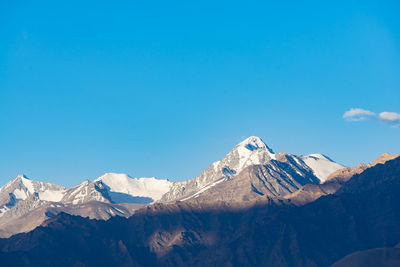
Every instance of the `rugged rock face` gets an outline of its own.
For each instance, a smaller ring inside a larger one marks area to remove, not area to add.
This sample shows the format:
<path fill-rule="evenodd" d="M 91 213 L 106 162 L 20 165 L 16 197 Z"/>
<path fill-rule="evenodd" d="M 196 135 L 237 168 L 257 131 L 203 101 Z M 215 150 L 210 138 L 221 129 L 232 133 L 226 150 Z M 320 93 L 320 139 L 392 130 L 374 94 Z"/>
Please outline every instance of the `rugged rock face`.
<path fill-rule="evenodd" d="M 369 168 L 378 164 L 384 164 L 386 161 L 394 159 L 400 156 L 400 154 L 393 154 L 393 155 L 386 152 L 381 155 L 371 164 L 370 163 L 366 164 L 361 163 L 357 165 L 358 166 L 352 168 L 348 167 L 345 167 L 336 171 L 331 173 L 327 178 L 326 181 L 330 181 L 345 182 L 350 179 L 353 175 L 362 173 L 362 172 L 368 168 Z"/>
<path fill-rule="evenodd" d="M 0 189 L 0 216 L 3 216 L 5 212 L 13 208 L 19 201 L 29 199 L 29 198 L 38 199 L 45 201 L 57 201 L 61 200 L 63 192 L 65 189 L 65 187 L 53 184 L 36 181 L 32 181 L 28 179 L 28 178 L 21 174 L 2 187 Z"/>
<path fill-rule="evenodd" d="M 178 200 L 185 201 L 202 201 L 209 202 L 224 201 L 229 202 L 250 201 L 261 196 L 276 197 L 283 197 L 294 192 L 306 184 L 317 184 L 325 179 L 329 173 L 343 166 L 334 162 L 327 157 L 320 154 L 301 156 L 290 155 L 283 152 L 275 154 L 259 137 L 252 136 L 240 143 L 220 161 L 215 162 L 207 169 L 194 179 L 175 183 L 168 180 L 162 180 L 154 178 L 132 178 L 125 174 L 107 173 L 92 181 L 86 180 L 74 187 L 68 188 L 48 183 L 33 181 L 22 175 L 19 176 L 0 189 L 0 237 L 6 237 L 19 232 L 29 231 L 47 219 L 49 214 L 55 215 L 59 211 L 99 219 L 108 219 L 112 214 L 120 216 L 130 216 L 137 207 L 158 201 L 167 202 Z M 119 204 L 124 204 L 128 210 L 120 208 Z"/>
<path fill-rule="evenodd" d="M 147 184 L 149 179 L 154 188 L 148 188 L 141 195 L 146 195 L 150 197 L 138 197 L 121 192 L 111 190 L 109 186 L 100 179 L 93 182 L 87 180 L 76 186 L 71 188 L 66 188 L 58 185 L 36 181 L 32 181 L 21 174 L 0 189 L 0 237 L 8 237 L 17 233 L 29 231 L 40 225 L 47 219 L 61 212 L 65 212 L 74 215 L 104 220 L 108 219 L 112 216 L 120 216 L 127 217 L 131 216 L 136 209 L 144 206 L 143 199 L 152 202 L 153 191 L 160 195 L 159 191 L 169 189 L 161 188 L 157 188 L 157 184 L 161 183 L 164 185 L 166 180 L 159 180 L 152 178 L 142 178 L 140 180 L 124 176 L 124 180 L 129 179 L 133 180 L 130 188 L 135 188 L 136 183 L 140 185 Z M 118 203 L 110 196 L 110 192 L 114 198 L 123 196 L 127 203 Z M 118 184 L 121 180 L 117 177 L 113 182 Z M 113 176 L 118 174 L 108 174 L 108 177 Z"/>
<path fill-rule="evenodd" d="M 375 160 L 372 164 L 372 166 L 374 166 L 378 164 L 383 164 L 388 161 L 396 158 L 400 156 L 400 152 L 399 154 L 393 154 L 393 155 L 388 153 L 387 151 L 386 153 L 384 153 Z"/>
<path fill-rule="evenodd" d="M 64 203 L 79 204 L 86 203 L 92 201 L 99 201 L 107 203 L 112 203 L 112 201 L 108 194 L 108 193 L 105 189 L 103 184 L 98 184 L 88 181 L 90 180 L 86 180 L 78 185 L 74 187 L 67 189 L 64 194 L 60 202 Z"/>
<path fill-rule="evenodd" d="M 311 202 L 319 198 L 319 197 L 335 193 L 339 188 L 353 176 L 361 173 L 367 169 L 372 167 L 378 164 L 384 164 L 386 161 L 394 159 L 400 156 L 400 154 L 392 155 L 388 153 L 384 153 L 379 157 L 371 164 L 358 164 L 357 166 L 352 168 L 348 167 L 343 168 L 336 171 L 329 175 L 325 182 L 321 184 L 307 184 L 300 189 L 293 193 L 284 197 L 286 199 L 291 203 L 297 205 L 303 205 L 307 203 Z"/>
<path fill-rule="evenodd" d="M 329 175 L 326 181 L 335 181 L 341 183 L 345 182 L 350 179 L 353 175 L 362 173 L 365 170 L 370 167 L 371 167 L 371 164 L 365 164 L 361 163 L 354 167 L 353 168 L 347 167 L 343 168 L 336 171 Z"/>
<path fill-rule="evenodd" d="M 290 155 L 283 152 L 275 154 L 259 137 L 251 136 L 239 144 L 221 160 L 213 163 L 207 169 L 191 180 L 176 183 L 172 185 L 170 191 L 165 194 L 160 201 L 165 202 L 179 200 L 191 200 L 195 198 L 216 200 L 235 201 L 247 200 L 252 199 L 261 195 L 267 195 L 273 197 L 282 197 L 295 191 L 305 184 L 315 184 L 325 179 L 329 173 L 343 167 L 324 156 L 319 154 L 315 154 L 307 156 L 300 156 Z"/>
<path fill-rule="evenodd" d="M 317 183 L 320 181 L 308 170 L 298 168 L 289 161 L 286 162 L 272 161 L 265 165 L 253 165 L 246 168 L 237 175 L 223 182 L 217 184 L 205 191 L 195 194 L 193 197 L 186 200 L 195 199 L 198 201 L 224 201 L 228 202 L 247 201 L 252 200 L 261 196 L 280 197 L 296 191 L 305 184 L 313 183 Z"/>
<path fill-rule="evenodd" d="M 242 202 L 237 206 L 225 202 L 207 203 L 188 201 L 182 202 L 178 201 L 171 204 L 154 204 L 138 211 L 128 219 L 114 217 L 107 221 L 97 221 L 61 214 L 49 220 L 46 225 L 28 233 L 16 235 L 8 239 L 0 239 L 0 261 L 5 264 L 32 266 L 96 266 L 100 265 L 139 266 L 322 266 L 328 266 L 354 252 L 382 247 L 391 248 L 400 242 L 400 157 L 382 164 L 378 164 L 351 178 L 335 193 L 300 207 L 284 205 L 265 196 L 261 202 Z"/>

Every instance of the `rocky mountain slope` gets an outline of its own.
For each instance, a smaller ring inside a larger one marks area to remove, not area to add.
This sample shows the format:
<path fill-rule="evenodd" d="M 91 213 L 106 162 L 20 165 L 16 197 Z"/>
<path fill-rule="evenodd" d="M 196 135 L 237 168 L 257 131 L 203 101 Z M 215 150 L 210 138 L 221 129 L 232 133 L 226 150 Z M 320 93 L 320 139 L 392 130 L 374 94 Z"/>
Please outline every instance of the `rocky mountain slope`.
<path fill-rule="evenodd" d="M 400 158 L 396 158 L 383 164 L 377 164 L 352 177 L 333 194 L 325 196 L 303 206 L 282 205 L 265 195 L 260 197 L 265 201 L 240 202 L 237 207 L 232 203 L 220 201 L 213 204 L 187 201 L 168 204 L 156 203 L 138 211 L 128 219 L 114 217 L 107 221 L 96 221 L 64 214 L 59 214 L 31 232 L 14 236 L 9 239 L 0 239 L 0 262 L 17 266 L 97 266 L 101 265 L 136 266 L 308 266 L 328 266 L 354 252 L 378 248 L 394 248 L 400 241 Z"/>
<path fill-rule="evenodd" d="M 161 201 L 190 200 L 195 198 L 212 200 L 237 201 L 253 199 L 261 195 L 266 195 L 276 197 L 282 197 L 296 191 L 302 186 L 306 184 L 315 184 L 325 180 L 330 173 L 344 167 L 334 162 L 328 158 L 320 154 L 315 154 L 307 156 L 299 156 L 286 154 L 285 152 L 275 153 L 258 137 L 253 136 L 246 139 L 239 144 L 221 160 L 213 163 L 204 171 L 194 178 L 190 180 L 174 183 L 171 188 L 161 199 Z"/>
<path fill-rule="evenodd" d="M 69 188 L 53 184 L 30 180 L 21 174 L 0 189 L 0 237 L 6 237 L 19 232 L 29 231 L 40 224 L 46 219 L 62 211 L 68 213 L 98 219 L 107 219 L 115 215 L 128 217 L 141 205 L 146 205 L 154 202 L 187 201 L 215 202 L 220 201 L 231 202 L 250 201 L 261 196 L 278 197 L 284 197 L 296 191 L 306 184 L 317 184 L 326 179 L 327 175 L 343 166 L 334 162 L 327 157 L 320 154 L 314 154 L 306 156 L 289 155 L 284 152 L 274 153 L 259 137 L 251 136 L 240 143 L 220 161 L 215 162 L 199 175 L 193 179 L 180 182 L 174 182 L 152 178 L 132 178 L 125 174 L 107 173 L 92 181 L 86 180 L 76 186 Z"/>
<path fill-rule="evenodd" d="M 120 216 L 129 217 L 134 211 L 145 204 L 158 200 L 168 189 L 171 183 L 169 180 L 161 180 L 153 178 L 131 178 L 127 175 L 121 174 L 108 173 L 100 177 L 93 182 L 86 180 L 75 187 L 67 188 L 58 185 L 31 180 L 23 175 L 19 175 L 0 189 L 0 237 L 7 237 L 16 233 L 29 231 L 41 224 L 45 220 L 61 212 L 66 212 L 70 214 L 77 215 L 94 219 L 108 219 L 112 216 Z"/>
<path fill-rule="evenodd" d="M 349 167 L 345 167 L 334 172 L 330 174 L 324 182 L 320 184 L 307 184 L 300 189 L 293 193 L 284 197 L 286 199 L 291 203 L 297 205 L 303 205 L 307 203 L 311 202 L 319 198 L 319 197 L 335 193 L 340 187 L 352 177 L 357 174 L 361 173 L 367 169 L 372 167 L 378 164 L 384 164 L 386 161 L 394 159 L 400 156 L 400 154 L 392 155 L 388 153 L 385 153 L 380 156 L 371 164 L 364 164 L 360 163 L 355 167 L 351 168 Z"/>
<path fill-rule="evenodd" d="M 14 207 L 19 201 L 27 199 L 34 196 L 39 199 L 45 201 L 59 201 L 62 199 L 65 188 L 61 186 L 53 184 L 36 181 L 32 181 L 23 175 L 18 175 L 18 176 L 2 187 L 0 189 L 0 217 L 6 212 Z"/>

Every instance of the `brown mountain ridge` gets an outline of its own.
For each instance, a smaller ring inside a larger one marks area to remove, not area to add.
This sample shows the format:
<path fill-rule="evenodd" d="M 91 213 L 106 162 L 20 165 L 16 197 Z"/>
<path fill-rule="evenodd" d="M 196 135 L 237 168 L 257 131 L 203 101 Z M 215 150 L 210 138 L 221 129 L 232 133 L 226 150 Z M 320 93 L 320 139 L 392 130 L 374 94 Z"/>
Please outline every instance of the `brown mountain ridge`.
<path fill-rule="evenodd" d="M 383 164 L 377 164 L 352 177 L 333 194 L 325 196 L 302 206 L 282 205 L 280 201 L 265 197 L 249 206 L 236 206 L 225 202 L 209 203 L 177 201 L 171 204 L 155 204 L 140 210 L 128 219 L 117 217 L 112 218 L 108 221 L 96 221 L 68 215 L 63 213 L 53 218 L 45 225 L 25 234 L 19 234 L 7 239 L 0 239 L 0 262 L 17 266 L 187 266 L 328 266 L 354 252 L 377 248 L 391 248 L 400 242 L 400 158 L 396 158 Z"/>

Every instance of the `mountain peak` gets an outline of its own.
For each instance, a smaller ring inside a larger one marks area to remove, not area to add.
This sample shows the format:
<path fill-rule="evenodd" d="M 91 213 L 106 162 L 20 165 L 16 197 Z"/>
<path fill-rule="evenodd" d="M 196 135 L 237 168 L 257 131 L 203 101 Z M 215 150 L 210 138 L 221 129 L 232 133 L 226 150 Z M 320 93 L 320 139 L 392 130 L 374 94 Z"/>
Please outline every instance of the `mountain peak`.
<path fill-rule="evenodd" d="M 119 203 L 129 202 L 134 203 L 139 203 L 136 201 L 145 201 L 140 203 L 149 203 L 158 200 L 171 188 L 172 182 L 166 180 L 156 179 L 155 177 L 147 178 L 144 177 L 140 178 L 132 178 L 126 174 L 120 173 L 105 173 L 105 174 L 94 180 L 94 182 L 102 182 L 106 186 L 109 195 L 114 202 Z"/>
<path fill-rule="evenodd" d="M 26 183 L 30 184 L 31 181 L 28 177 L 23 174 L 18 174 L 15 178 L 9 181 L 4 187 L 6 188 L 16 183 L 20 184 L 20 183 L 24 184 Z"/>
<path fill-rule="evenodd" d="M 105 173 L 93 181 L 97 181 L 108 178 L 109 179 L 119 180 L 124 179 L 133 179 L 133 178 L 126 174 L 122 173 L 106 172 L 108 173 Z"/>
<path fill-rule="evenodd" d="M 393 155 L 387 152 L 384 153 L 377 158 L 372 164 L 372 166 L 374 166 L 378 164 L 382 164 L 385 163 L 385 162 L 393 159 L 400 156 L 400 154 L 393 154 Z"/>
<path fill-rule="evenodd" d="M 237 145 L 237 146 L 241 147 L 245 147 L 247 149 L 251 151 L 259 149 L 267 149 L 269 153 L 274 154 L 274 153 L 263 141 L 260 137 L 254 136 L 250 136 Z"/>
<path fill-rule="evenodd" d="M 21 173 L 20 175 L 19 173 L 15 179 L 20 179 L 21 178 L 30 180 L 27 176 Z"/>

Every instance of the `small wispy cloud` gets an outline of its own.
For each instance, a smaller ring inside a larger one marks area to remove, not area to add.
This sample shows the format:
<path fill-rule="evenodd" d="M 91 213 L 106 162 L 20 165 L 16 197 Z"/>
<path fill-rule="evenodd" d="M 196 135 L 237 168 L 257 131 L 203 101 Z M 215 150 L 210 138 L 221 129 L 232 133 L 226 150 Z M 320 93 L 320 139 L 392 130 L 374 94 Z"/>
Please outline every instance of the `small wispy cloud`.
<path fill-rule="evenodd" d="M 360 108 L 351 108 L 351 109 L 345 112 L 342 117 L 347 121 L 355 122 L 357 121 L 361 121 L 372 120 L 372 119 L 381 121 L 394 127 L 400 127 L 400 114 L 395 112 L 382 112 L 377 115 L 375 112 L 368 110 Z"/>
<path fill-rule="evenodd" d="M 382 112 L 378 115 L 378 119 L 386 123 L 390 124 L 395 127 L 400 127 L 400 114 L 395 112 Z"/>
<path fill-rule="evenodd" d="M 351 108 L 351 109 L 347 111 L 343 114 L 343 118 L 348 121 L 364 121 L 372 118 L 376 116 L 376 115 L 374 112 L 367 110 L 359 108 Z"/>

